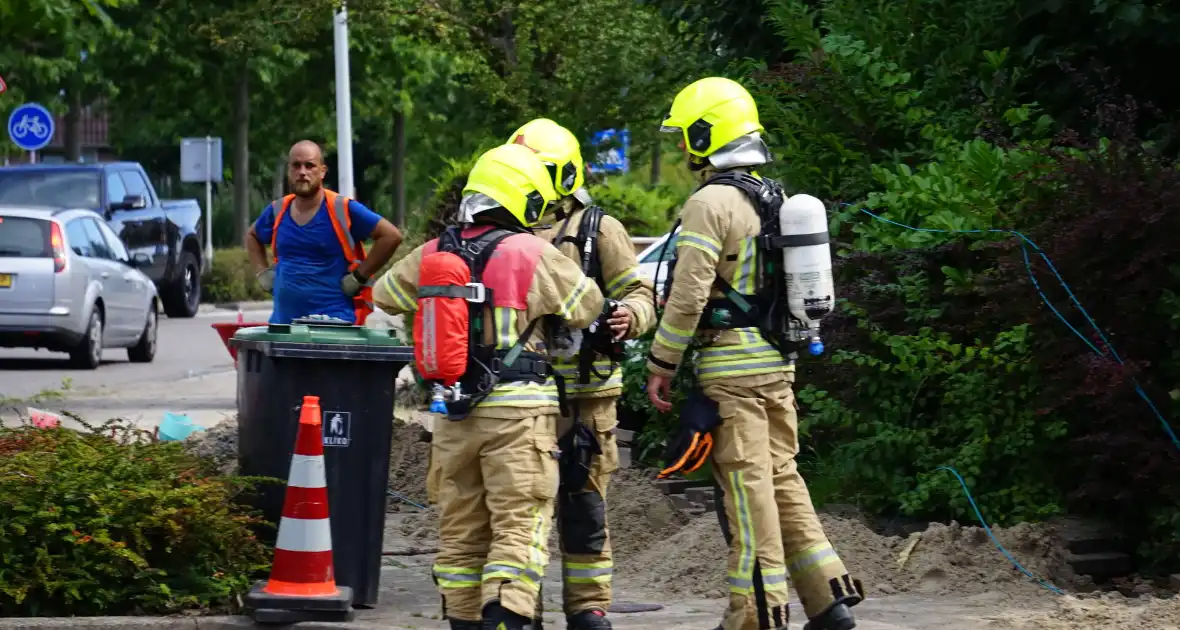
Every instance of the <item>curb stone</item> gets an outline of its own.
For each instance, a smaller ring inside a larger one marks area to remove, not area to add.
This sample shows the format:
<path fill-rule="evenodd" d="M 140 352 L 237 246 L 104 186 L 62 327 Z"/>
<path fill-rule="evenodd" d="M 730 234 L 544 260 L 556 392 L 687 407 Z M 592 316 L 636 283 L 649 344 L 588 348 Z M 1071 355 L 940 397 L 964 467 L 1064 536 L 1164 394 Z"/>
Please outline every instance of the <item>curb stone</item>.
<path fill-rule="evenodd" d="M 280 627 L 285 628 L 295 627 L 301 630 L 409 630 L 409 627 L 394 626 L 384 623 L 359 621 L 345 622 L 303 622 L 293 625 L 260 626 L 247 616 L 185 616 L 163 617 L 110 616 L 106 617 L 40 617 L 0 619 L 0 630 L 65 630 L 70 629 L 93 630 L 239 630 L 250 628 Z"/>
<path fill-rule="evenodd" d="M 205 313 L 221 310 L 225 310 L 236 311 L 239 307 L 244 311 L 269 309 L 273 307 L 273 301 L 245 301 L 241 302 L 209 303 L 201 303 L 198 308 L 198 312 Z"/>

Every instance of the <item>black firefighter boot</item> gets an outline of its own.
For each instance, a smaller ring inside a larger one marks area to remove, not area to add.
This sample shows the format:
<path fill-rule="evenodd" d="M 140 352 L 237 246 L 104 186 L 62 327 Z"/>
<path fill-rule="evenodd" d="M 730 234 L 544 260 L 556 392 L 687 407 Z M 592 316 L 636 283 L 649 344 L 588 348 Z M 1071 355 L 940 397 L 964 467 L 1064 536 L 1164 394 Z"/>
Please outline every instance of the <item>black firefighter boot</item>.
<path fill-rule="evenodd" d="M 472 621 L 449 618 L 450 630 L 481 630 L 481 621 Z"/>
<path fill-rule="evenodd" d="M 590 609 L 567 617 L 567 630 L 612 630 L 612 624 L 607 618 L 605 612 L 598 609 Z"/>
<path fill-rule="evenodd" d="M 853 630 L 857 626 L 848 604 L 841 602 L 837 602 L 828 607 L 825 611 L 808 621 L 804 626 L 803 630 Z"/>
<path fill-rule="evenodd" d="M 501 606 L 499 599 L 487 602 L 482 611 L 482 630 L 526 630 L 532 627 L 532 619 L 518 614 Z"/>

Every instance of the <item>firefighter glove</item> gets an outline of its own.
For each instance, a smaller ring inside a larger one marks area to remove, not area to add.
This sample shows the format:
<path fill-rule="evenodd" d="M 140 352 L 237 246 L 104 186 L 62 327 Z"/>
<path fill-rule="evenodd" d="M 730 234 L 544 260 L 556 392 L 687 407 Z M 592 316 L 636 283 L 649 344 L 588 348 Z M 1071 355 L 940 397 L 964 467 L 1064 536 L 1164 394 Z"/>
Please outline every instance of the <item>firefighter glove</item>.
<path fill-rule="evenodd" d="M 273 268 L 268 268 L 257 273 L 256 277 L 258 282 L 262 289 L 268 293 L 274 292 L 273 291 L 275 276 L 275 272 Z"/>
<path fill-rule="evenodd" d="M 341 288 L 345 295 L 352 297 L 359 293 L 361 289 L 367 283 L 367 279 L 354 270 L 342 278 L 340 282 Z"/>
<path fill-rule="evenodd" d="M 689 391 L 681 408 L 679 426 L 675 434 L 671 437 L 664 457 L 667 466 L 657 476 L 662 479 L 676 473 L 690 473 L 699 469 L 710 457 L 713 447 L 712 431 L 721 424 L 718 403 L 704 395 L 703 391 L 697 387 Z"/>

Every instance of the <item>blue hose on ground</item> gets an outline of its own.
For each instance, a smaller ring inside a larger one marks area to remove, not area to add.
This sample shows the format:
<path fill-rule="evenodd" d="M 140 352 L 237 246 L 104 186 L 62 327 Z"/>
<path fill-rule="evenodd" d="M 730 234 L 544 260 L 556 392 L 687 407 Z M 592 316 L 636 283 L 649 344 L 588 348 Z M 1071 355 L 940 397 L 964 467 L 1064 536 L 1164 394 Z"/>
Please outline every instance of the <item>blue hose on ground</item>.
<path fill-rule="evenodd" d="M 417 507 L 423 510 L 429 510 L 429 508 L 413 501 L 407 497 L 401 494 L 387 488 L 387 494 L 391 497 L 399 500 L 410 505 Z"/>
<path fill-rule="evenodd" d="M 948 466 L 940 466 L 935 470 L 945 470 L 954 475 L 959 482 L 978 520 L 985 531 L 995 545 L 1013 565 L 1025 575 L 1047 589 L 1059 595 L 1066 594 L 1058 588 L 1034 575 L 1016 560 L 1000 542 L 993 533 L 977 505 L 965 481 L 958 471 Z"/>

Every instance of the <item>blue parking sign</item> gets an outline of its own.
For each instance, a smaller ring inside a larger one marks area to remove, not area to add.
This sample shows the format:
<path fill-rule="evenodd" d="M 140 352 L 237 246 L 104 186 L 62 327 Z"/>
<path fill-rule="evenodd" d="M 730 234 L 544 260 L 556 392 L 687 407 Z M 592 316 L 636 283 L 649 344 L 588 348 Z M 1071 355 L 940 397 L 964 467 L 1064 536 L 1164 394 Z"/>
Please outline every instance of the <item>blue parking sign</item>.
<path fill-rule="evenodd" d="M 8 133 L 13 142 L 19 147 L 27 151 L 37 151 L 48 145 L 54 136 L 55 125 L 53 116 L 46 108 L 36 103 L 26 103 L 17 107 L 10 115 L 8 122 Z"/>
<path fill-rule="evenodd" d="M 596 153 L 596 160 L 590 162 L 589 169 L 591 173 L 626 173 L 629 169 L 629 149 L 630 141 L 629 130 L 625 129 L 620 132 L 613 129 L 607 129 L 594 134 L 589 143 L 593 148 L 604 144 L 616 144 L 620 145 Z"/>

